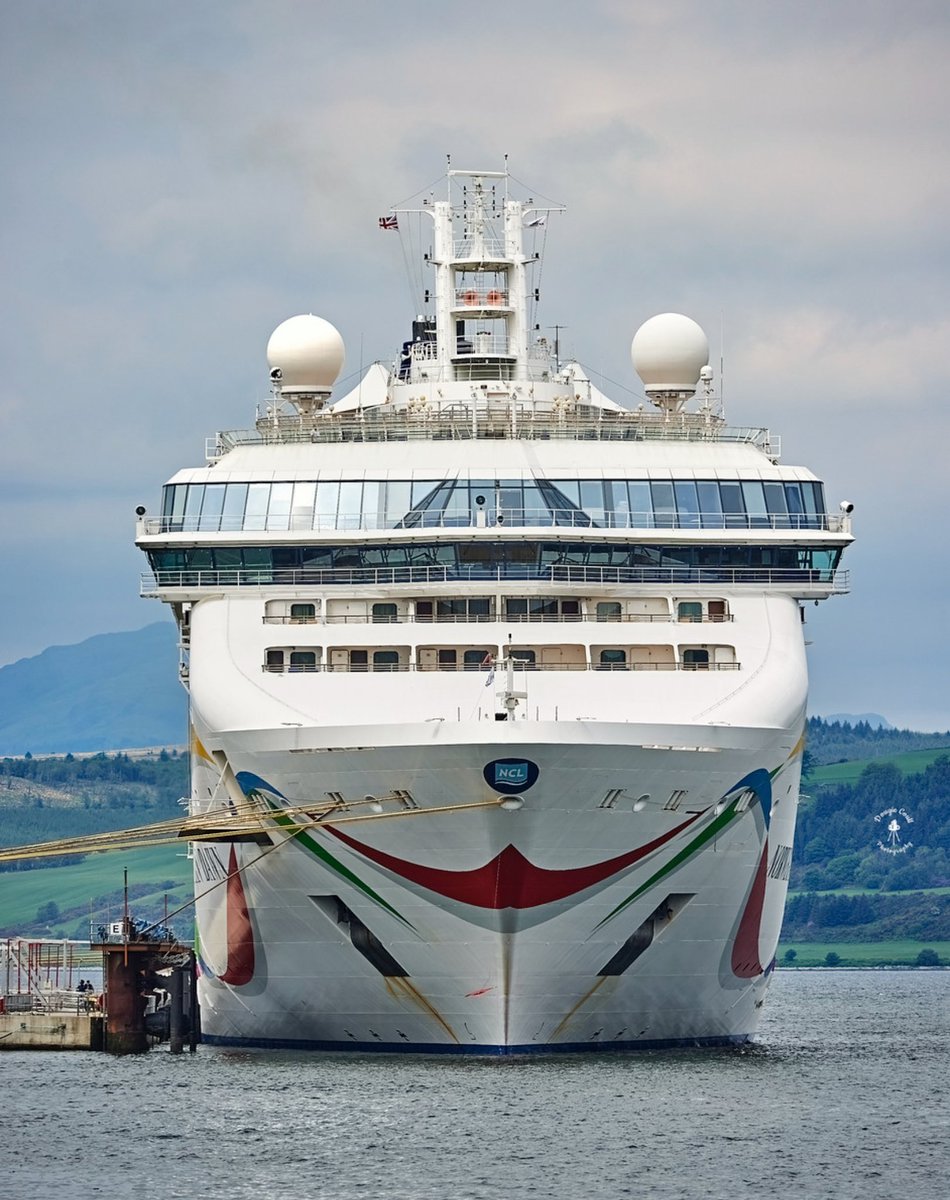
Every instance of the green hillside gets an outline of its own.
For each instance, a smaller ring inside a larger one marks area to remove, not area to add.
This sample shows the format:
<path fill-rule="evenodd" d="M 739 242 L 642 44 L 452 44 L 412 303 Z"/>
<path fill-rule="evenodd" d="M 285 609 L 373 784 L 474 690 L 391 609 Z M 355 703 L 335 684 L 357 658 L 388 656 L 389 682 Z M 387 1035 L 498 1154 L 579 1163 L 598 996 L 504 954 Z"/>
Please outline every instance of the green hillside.
<path fill-rule="evenodd" d="M 0 934 L 45 937 L 87 938 L 91 927 L 122 917 L 124 874 L 127 870 L 131 910 L 149 923 L 163 919 L 166 895 L 170 912 L 192 898 L 191 865 L 182 846 L 157 847 L 95 854 L 68 865 L 0 873 Z M 170 923 L 181 936 L 188 938 L 192 923 L 192 912 L 188 909 Z"/>

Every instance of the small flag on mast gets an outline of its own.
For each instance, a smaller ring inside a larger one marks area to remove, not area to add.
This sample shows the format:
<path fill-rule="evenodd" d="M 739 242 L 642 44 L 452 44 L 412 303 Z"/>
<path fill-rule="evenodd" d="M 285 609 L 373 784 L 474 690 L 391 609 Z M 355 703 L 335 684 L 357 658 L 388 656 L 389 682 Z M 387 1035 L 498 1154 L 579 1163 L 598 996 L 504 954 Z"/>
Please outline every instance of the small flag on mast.
<path fill-rule="evenodd" d="M 398 230 L 398 218 L 394 215 L 392 216 L 384 216 L 379 218 L 379 228 L 383 230 Z"/>

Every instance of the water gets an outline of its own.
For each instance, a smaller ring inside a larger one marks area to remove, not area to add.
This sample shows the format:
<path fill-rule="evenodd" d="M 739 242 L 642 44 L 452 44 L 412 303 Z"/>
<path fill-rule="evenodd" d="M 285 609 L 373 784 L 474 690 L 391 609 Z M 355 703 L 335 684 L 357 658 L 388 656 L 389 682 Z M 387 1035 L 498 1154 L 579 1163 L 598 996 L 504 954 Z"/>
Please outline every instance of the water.
<path fill-rule="evenodd" d="M 818 1200 L 933 1200 L 950 1194 L 948 1089 L 950 1078 L 950 973 L 822 971 L 777 972 L 756 1046 L 725 1051 L 668 1052 L 611 1058 L 493 1060 L 349 1057 L 201 1048 L 196 1055 L 171 1056 L 164 1047 L 134 1060 L 82 1053 L 0 1053 L 3 1195 L 11 1200 L 69 1197 L 152 1198 L 395 1200 L 519 1200 L 523 1197 L 729 1198 L 775 1194 Z"/>

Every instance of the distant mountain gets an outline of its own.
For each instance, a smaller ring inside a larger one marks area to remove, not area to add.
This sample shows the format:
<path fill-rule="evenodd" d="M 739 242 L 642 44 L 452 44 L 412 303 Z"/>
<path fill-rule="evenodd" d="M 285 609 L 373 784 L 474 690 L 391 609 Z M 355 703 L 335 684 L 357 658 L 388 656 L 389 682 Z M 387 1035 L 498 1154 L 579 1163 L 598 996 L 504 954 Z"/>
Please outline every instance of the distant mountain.
<path fill-rule="evenodd" d="M 829 724 L 836 722 L 853 726 L 864 723 L 874 728 L 889 730 L 896 729 L 888 720 L 879 714 L 873 713 L 854 714 L 846 713 L 837 713 L 823 716 L 823 720 Z"/>
<path fill-rule="evenodd" d="M 159 622 L 134 632 L 98 635 L 73 645 L 51 647 L 37 655 L 0 668 L 0 755 L 41 754 L 121 749 L 182 744 L 187 741 L 187 697 L 177 678 L 177 630 L 171 622 Z"/>

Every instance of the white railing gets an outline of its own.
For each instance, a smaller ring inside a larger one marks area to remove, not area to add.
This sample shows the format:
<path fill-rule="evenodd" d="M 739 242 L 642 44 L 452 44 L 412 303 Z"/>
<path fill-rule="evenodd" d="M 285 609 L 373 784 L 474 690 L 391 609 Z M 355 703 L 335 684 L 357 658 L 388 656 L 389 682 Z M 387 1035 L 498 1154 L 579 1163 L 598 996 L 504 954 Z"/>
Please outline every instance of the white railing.
<path fill-rule="evenodd" d="M 456 338 L 453 358 L 462 358 L 486 356 L 499 356 L 510 357 L 514 355 L 514 350 L 510 339 L 505 335 L 492 333 L 485 331 L 479 331 L 468 336 Z"/>
<path fill-rule="evenodd" d="M 715 514 L 667 515 L 650 512 L 600 511 L 588 513 L 578 509 L 500 508 L 493 507 L 476 512 L 414 510 L 385 522 L 364 513 L 319 514 L 302 516 L 299 512 L 256 518 L 229 518 L 218 515 L 197 517 L 145 517 L 142 522 L 144 533 L 151 536 L 169 533 L 222 532 L 330 532 L 339 531 L 369 532 L 391 529 L 468 529 L 484 527 L 614 529 L 645 531 L 684 530 L 706 531 L 713 530 L 779 532 L 845 532 L 847 518 L 832 514 L 797 514 L 779 515 Z"/>
<path fill-rule="evenodd" d="M 565 584 L 590 584 L 733 585 L 840 593 L 849 590 L 849 572 L 840 570 L 818 569 L 723 568 L 574 566 L 562 565 L 541 568 L 508 563 L 493 569 L 468 566 L 396 566 L 388 567 L 199 569 L 162 570 L 141 575 L 141 595 L 156 595 L 167 590 L 219 589 L 240 586 L 272 587 L 355 586 L 388 586 L 470 582 L 478 584 L 516 580 Z"/>
<path fill-rule="evenodd" d="M 507 614 L 438 614 L 429 616 L 407 613 L 385 616 L 349 613 L 345 614 L 329 614 L 322 618 L 318 615 L 299 617 L 284 615 L 264 615 L 262 622 L 269 625 L 360 624 L 461 624 L 578 623 L 584 621 L 600 624 L 609 623 L 689 623 L 721 623 L 734 621 L 733 614 L 705 615 L 694 617 L 681 617 L 668 614 L 637 613 L 608 616 L 593 614 L 553 614 L 549 613 Z"/>
<path fill-rule="evenodd" d="M 436 673 L 440 672 L 487 673 L 490 667 L 459 664 L 425 664 L 408 662 L 395 664 L 368 664 L 346 665 L 321 663 L 306 665 L 292 664 L 263 664 L 262 671 L 267 674 L 366 673 Z M 673 661 L 661 662 L 598 663 L 592 662 L 568 663 L 516 663 L 514 670 L 523 674 L 531 672 L 626 671 L 734 671 L 742 669 L 739 662 L 690 663 Z M 504 664 L 498 663 L 497 671 L 504 670 Z"/>
<path fill-rule="evenodd" d="M 635 410 L 614 411 L 579 405 L 556 410 L 538 410 L 527 404 L 478 402 L 453 405 L 451 409 L 379 406 L 354 412 L 334 413 L 331 407 L 307 416 L 286 414 L 261 416 L 253 430 L 220 431 L 209 443 L 205 454 L 211 462 L 238 445 L 280 442 L 317 442 L 498 439 L 533 440 L 654 440 L 671 441 L 752 442 L 774 458 L 778 457 L 778 442 L 765 428 L 728 426 L 721 419 L 687 411 L 673 415 Z M 437 357 L 435 342 L 414 343 L 412 354 L 421 357 Z"/>

